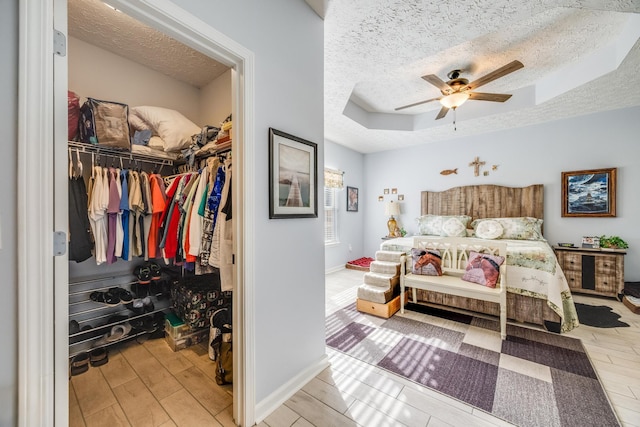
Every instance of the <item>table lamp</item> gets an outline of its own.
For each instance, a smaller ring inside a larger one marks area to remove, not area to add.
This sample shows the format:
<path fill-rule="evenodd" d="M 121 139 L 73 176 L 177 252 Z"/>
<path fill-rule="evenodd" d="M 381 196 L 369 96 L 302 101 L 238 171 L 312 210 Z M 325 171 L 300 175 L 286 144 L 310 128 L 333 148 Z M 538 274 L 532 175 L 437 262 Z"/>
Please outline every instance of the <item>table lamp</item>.
<path fill-rule="evenodd" d="M 397 228 L 397 223 L 393 215 L 400 215 L 400 205 L 392 201 L 385 203 L 385 215 L 391 216 L 390 217 L 387 223 L 388 230 L 389 232 L 388 237 L 395 237 L 395 232 Z"/>

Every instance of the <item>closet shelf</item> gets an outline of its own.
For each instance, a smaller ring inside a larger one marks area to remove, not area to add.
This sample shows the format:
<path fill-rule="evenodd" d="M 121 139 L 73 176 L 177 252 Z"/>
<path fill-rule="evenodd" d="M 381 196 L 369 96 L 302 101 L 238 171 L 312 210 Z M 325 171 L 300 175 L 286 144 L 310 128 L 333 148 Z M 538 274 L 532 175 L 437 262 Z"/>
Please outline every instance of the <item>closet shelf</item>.
<path fill-rule="evenodd" d="M 88 335 L 102 329 L 106 329 L 125 322 L 145 317 L 146 316 L 154 315 L 155 313 L 164 311 L 172 307 L 166 307 L 164 308 L 159 308 L 152 311 L 147 312 L 143 314 L 131 316 L 126 319 L 115 322 L 107 323 L 103 325 L 96 326 L 84 331 L 80 331 L 73 334 L 69 334 L 69 338 L 78 337 L 84 335 Z M 119 311 L 121 312 L 111 313 L 107 316 L 97 317 L 90 320 L 93 321 L 106 317 L 108 318 L 114 316 L 123 315 L 124 311 Z M 93 340 L 98 338 L 94 336 L 86 340 L 78 341 L 70 344 L 71 346 L 79 344 L 88 340 Z"/>
<path fill-rule="evenodd" d="M 91 144 L 74 141 L 68 141 L 68 147 L 79 150 L 80 152 L 95 153 L 101 155 L 115 157 L 122 159 L 127 159 L 131 161 L 144 161 L 142 162 L 157 164 L 161 166 L 173 166 L 179 162 L 184 162 L 183 158 L 175 160 L 147 154 L 134 153 L 129 151 L 125 151 Z"/>
<path fill-rule="evenodd" d="M 124 274 L 108 276 L 105 276 L 97 278 L 88 279 L 79 281 L 71 282 L 70 281 L 69 286 L 73 286 L 93 283 L 103 281 L 111 280 L 120 278 L 125 277 L 130 277 L 132 273 L 128 273 Z"/>
<path fill-rule="evenodd" d="M 70 298 L 71 297 L 80 295 L 97 291 L 99 292 L 108 290 L 115 287 L 131 286 L 138 283 L 136 280 L 132 280 L 134 281 L 118 284 L 117 286 L 111 285 L 106 286 L 97 288 L 93 288 L 89 290 L 85 290 L 73 292 L 71 292 L 68 294 Z M 70 303 L 70 305 L 74 304 L 83 303 L 87 301 L 79 301 L 75 303 Z"/>
<path fill-rule="evenodd" d="M 95 347 L 85 348 L 75 351 L 69 351 L 69 357 L 70 359 L 82 353 L 87 353 L 98 348 L 104 348 L 109 347 L 113 345 L 122 343 L 133 339 L 143 335 L 151 333 L 146 331 L 141 331 L 134 334 L 130 334 L 118 340 Z M 101 337 L 91 337 L 93 338 L 81 341 L 71 344 L 73 346 L 80 344 L 86 344 L 92 341 L 99 339 Z"/>

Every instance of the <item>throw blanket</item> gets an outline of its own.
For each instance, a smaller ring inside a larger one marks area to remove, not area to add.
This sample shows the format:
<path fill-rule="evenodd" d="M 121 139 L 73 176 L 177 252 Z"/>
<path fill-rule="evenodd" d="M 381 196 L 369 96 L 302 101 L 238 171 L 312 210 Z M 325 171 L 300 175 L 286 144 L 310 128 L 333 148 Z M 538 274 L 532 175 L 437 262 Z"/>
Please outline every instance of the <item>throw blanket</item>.
<path fill-rule="evenodd" d="M 573 299 L 566 279 L 553 250 L 546 241 L 510 240 L 502 240 L 507 243 L 507 291 L 509 292 L 546 300 L 549 307 L 557 313 L 562 319 L 561 330 L 566 333 L 579 325 L 578 318 Z M 381 250 L 392 251 L 401 251 L 409 254 L 413 245 L 413 238 L 407 237 L 384 241 L 381 245 Z"/>

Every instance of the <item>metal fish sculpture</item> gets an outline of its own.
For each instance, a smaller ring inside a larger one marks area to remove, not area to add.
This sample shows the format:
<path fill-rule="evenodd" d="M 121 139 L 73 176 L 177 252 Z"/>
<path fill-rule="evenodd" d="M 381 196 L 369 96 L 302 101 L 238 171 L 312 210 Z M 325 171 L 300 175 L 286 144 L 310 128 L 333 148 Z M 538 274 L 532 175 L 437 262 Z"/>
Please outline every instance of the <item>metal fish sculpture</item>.
<path fill-rule="evenodd" d="M 442 175 L 444 175 L 457 174 L 457 172 L 458 168 L 454 169 L 449 169 L 443 170 L 439 173 Z"/>

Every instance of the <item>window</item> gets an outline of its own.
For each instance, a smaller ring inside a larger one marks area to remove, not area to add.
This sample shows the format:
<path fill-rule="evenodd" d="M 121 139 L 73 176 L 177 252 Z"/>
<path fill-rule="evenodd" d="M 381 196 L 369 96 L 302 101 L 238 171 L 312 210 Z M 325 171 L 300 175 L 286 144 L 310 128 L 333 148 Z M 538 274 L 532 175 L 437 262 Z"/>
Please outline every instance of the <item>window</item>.
<path fill-rule="evenodd" d="M 338 243 L 337 224 L 337 213 L 336 192 L 336 188 L 329 188 L 325 187 L 324 190 L 325 229 L 325 245 Z"/>

